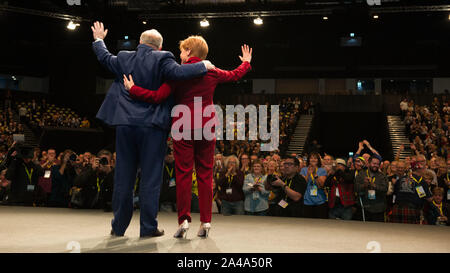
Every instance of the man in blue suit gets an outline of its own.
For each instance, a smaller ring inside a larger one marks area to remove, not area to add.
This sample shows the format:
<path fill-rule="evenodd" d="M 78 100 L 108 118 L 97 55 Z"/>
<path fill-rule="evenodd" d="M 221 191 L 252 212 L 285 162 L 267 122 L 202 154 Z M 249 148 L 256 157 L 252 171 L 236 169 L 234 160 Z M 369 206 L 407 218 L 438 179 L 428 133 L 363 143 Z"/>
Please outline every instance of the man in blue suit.
<path fill-rule="evenodd" d="M 133 212 L 133 192 L 138 166 L 142 167 L 139 193 L 140 211 L 140 237 L 149 237 L 162 236 L 165 232 L 158 229 L 157 216 L 162 179 L 164 159 L 167 147 L 166 141 L 170 130 L 171 109 L 173 105 L 172 98 L 161 104 L 151 104 L 131 99 L 128 91 L 124 89 L 123 76 L 131 74 L 138 85 L 151 90 L 157 90 L 163 82 L 170 80 L 184 80 L 201 76 L 207 73 L 207 69 L 214 69 L 213 65 L 209 61 L 186 65 L 179 65 L 176 61 L 173 54 L 167 51 L 161 51 L 163 38 L 156 30 L 145 31 L 140 38 L 140 44 L 135 51 L 121 51 L 115 56 L 108 51 L 103 40 L 109 31 L 104 29 L 103 23 L 95 22 L 92 28 L 94 40 L 93 49 L 100 63 L 114 73 L 116 78 L 109 90 L 96 117 L 108 124 L 116 127 L 116 146 L 117 160 L 115 169 L 114 186 L 112 205 L 114 216 L 112 223 L 111 235 L 118 236 L 123 236 L 131 220 Z"/>

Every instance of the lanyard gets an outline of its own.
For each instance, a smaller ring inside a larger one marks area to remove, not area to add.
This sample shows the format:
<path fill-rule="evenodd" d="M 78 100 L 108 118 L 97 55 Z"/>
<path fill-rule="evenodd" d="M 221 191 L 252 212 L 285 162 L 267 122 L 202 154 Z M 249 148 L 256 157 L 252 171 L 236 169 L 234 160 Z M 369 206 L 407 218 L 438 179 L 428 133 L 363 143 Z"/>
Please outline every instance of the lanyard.
<path fill-rule="evenodd" d="M 34 170 L 35 169 L 31 168 L 31 172 L 29 171 L 25 164 L 22 165 L 25 167 L 25 170 L 27 174 L 29 180 L 30 186 L 32 181 L 32 175 Z"/>
<path fill-rule="evenodd" d="M 97 188 L 99 193 L 100 191 L 100 186 L 104 181 L 104 179 L 100 180 L 98 176 L 97 179 Z"/>
<path fill-rule="evenodd" d="M 419 181 L 413 176 L 410 177 L 418 184 L 420 184 L 423 178 L 421 176 L 419 180 Z"/>
<path fill-rule="evenodd" d="M 292 177 L 290 180 L 289 178 L 290 181 L 288 186 L 287 187 L 291 188 L 291 185 L 293 181 Z M 287 184 L 288 179 L 287 181 L 286 179 L 285 183 Z"/>
<path fill-rule="evenodd" d="M 315 185 L 315 182 L 314 176 L 316 175 L 317 175 L 318 168 L 316 168 L 315 173 L 315 175 L 313 176 L 312 172 L 311 175 L 311 177 L 313 185 Z"/>
<path fill-rule="evenodd" d="M 369 172 L 370 171 L 366 170 L 367 174 L 367 177 L 371 179 L 371 183 L 374 184 L 375 182 L 375 175 L 374 177 L 370 177 Z"/>
<path fill-rule="evenodd" d="M 442 206 L 442 201 L 438 206 L 438 203 L 437 205 L 433 199 L 432 203 L 439 209 L 441 217 L 442 216 L 444 216 Z"/>
<path fill-rule="evenodd" d="M 293 181 L 292 177 L 290 180 L 289 178 L 290 182 L 289 180 L 289 185 L 286 186 L 290 188 Z M 286 192 L 286 195 L 284 199 L 286 202 L 288 197 L 287 193 Z M 285 183 L 287 184 L 288 179 L 287 181 L 286 179 Z"/>
<path fill-rule="evenodd" d="M 167 164 L 165 167 L 169 175 L 169 178 L 173 178 L 172 177 L 174 169 L 173 167 L 169 172 L 169 167 L 168 169 Z"/>
<path fill-rule="evenodd" d="M 262 177 L 257 178 L 259 179 L 254 178 L 255 184 L 259 184 L 262 178 Z"/>
<path fill-rule="evenodd" d="M 234 176 L 235 175 L 230 175 L 232 176 L 227 176 L 228 183 L 230 186 L 233 180 Z"/>

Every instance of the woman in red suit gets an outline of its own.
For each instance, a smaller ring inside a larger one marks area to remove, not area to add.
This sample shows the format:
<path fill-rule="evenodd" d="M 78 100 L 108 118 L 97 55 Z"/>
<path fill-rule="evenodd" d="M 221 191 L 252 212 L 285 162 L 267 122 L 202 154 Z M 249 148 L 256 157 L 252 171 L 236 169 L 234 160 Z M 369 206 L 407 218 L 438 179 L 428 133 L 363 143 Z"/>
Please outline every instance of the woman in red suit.
<path fill-rule="evenodd" d="M 215 118 L 214 112 L 208 117 L 203 117 L 203 110 L 213 105 L 214 90 L 218 83 L 236 81 L 243 77 L 251 68 L 252 49 L 243 44 L 242 48 L 241 65 L 233 71 L 226 71 L 217 68 L 208 72 L 205 76 L 191 80 L 165 83 L 156 91 L 143 89 L 135 85 L 130 74 L 130 80 L 124 75 L 125 88 L 130 91 L 130 95 L 133 99 L 137 99 L 150 103 L 162 103 L 170 94 L 174 94 L 175 105 L 185 105 L 189 108 L 191 115 L 191 128 L 182 128 L 184 133 L 188 132 L 193 140 L 182 139 L 173 141 L 175 161 L 178 218 L 179 228 L 173 237 L 180 238 L 185 237 L 191 221 L 190 213 L 192 176 L 194 162 L 196 170 L 198 185 L 198 193 L 201 225 L 198 233 L 198 237 L 207 237 L 210 229 L 213 193 L 213 161 L 215 146 L 215 138 L 208 140 L 202 135 L 201 140 L 194 139 L 194 131 L 198 130 L 202 131 L 209 121 Z M 200 36 L 191 36 L 180 42 L 180 57 L 183 64 L 200 62 L 206 58 L 208 51 L 208 46 L 205 40 Z M 195 107 L 197 114 L 194 110 L 194 97 L 201 97 L 202 101 L 201 108 Z M 200 117 L 201 123 L 194 123 L 194 116 Z M 181 117 L 173 117 L 172 124 L 174 125 Z M 214 125 L 210 131 L 214 134 Z"/>

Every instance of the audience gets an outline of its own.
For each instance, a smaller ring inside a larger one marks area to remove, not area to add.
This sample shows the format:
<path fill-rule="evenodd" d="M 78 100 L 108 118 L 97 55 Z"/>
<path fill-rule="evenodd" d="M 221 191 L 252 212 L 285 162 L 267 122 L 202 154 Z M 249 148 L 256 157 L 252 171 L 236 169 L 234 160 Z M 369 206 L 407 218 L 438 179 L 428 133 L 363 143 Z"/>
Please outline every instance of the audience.
<path fill-rule="evenodd" d="M 244 176 L 241 170 L 240 172 L 238 159 L 235 155 L 231 155 L 225 159 L 225 167 L 216 183 L 218 190 L 218 197 L 221 202 L 221 210 L 223 215 L 244 214 L 244 194 L 243 190 Z"/>
<path fill-rule="evenodd" d="M 311 218 L 320 218 L 324 219 L 328 218 L 328 213 L 327 196 L 324 187 L 327 175 L 326 170 L 322 166 L 322 159 L 318 153 L 310 153 L 307 159 L 307 167 L 302 168 L 300 173 L 304 178 L 307 182 L 306 192 L 304 198 L 304 217 Z"/>
<path fill-rule="evenodd" d="M 355 180 L 355 190 L 360 200 L 362 208 L 362 212 L 364 221 L 385 222 L 386 200 L 386 194 L 388 190 L 388 184 L 386 175 L 379 171 L 380 161 L 378 157 L 373 156 L 368 159 L 369 166 L 367 170 L 359 172 L 359 173 Z"/>
<path fill-rule="evenodd" d="M 282 178 L 276 175 L 272 175 L 267 179 L 266 188 L 274 193 L 273 202 L 269 209 L 269 215 L 273 216 L 296 217 L 303 217 L 304 213 L 304 197 L 306 189 L 306 180 L 299 173 L 299 166 L 300 168 L 299 160 L 295 157 L 287 157 L 283 162 Z"/>
<path fill-rule="evenodd" d="M 353 206 L 355 203 L 354 179 L 354 175 L 347 167 L 346 160 L 338 158 L 340 159 L 336 159 L 336 171 L 329 175 L 328 176 L 325 182 L 325 187 L 329 189 L 328 196 L 329 218 L 334 219 L 351 220 L 353 216 Z"/>
<path fill-rule="evenodd" d="M 265 186 L 267 178 L 262 162 L 258 159 L 251 163 L 250 173 L 246 175 L 244 180 L 243 191 L 245 196 L 245 200 L 244 205 L 245 214 L 250 215 L 266 216 L 269 207 L 268 204 L 268 199 L 270 191 L 266 190 Z"/>
<path fill-rule="evenodd" d="M 366 140 L 358 142 L 358 149 L 352 157 L 335 159 L 331 154 L 325 154 L 318 142 L 314 140 L 304 154 L 285 154 L 300 114 L 313 114 L 313 103 L 287 98 L 280 101 L 280 149 L 272 152 L 263 152 L 260 147 L 266 143 L 259 139 L 250 141 L 224 140 L 217 141 L 213 172 L 214 198 L 215 211 L 224 215 L 241 214 L 264 216 L 319 218 L 436 225 L 449 225 L 448 214 L 450 203 L 450 188 L 448 150 L 448 132 L 450 108 L 447 102 L 435 98 L 430 106 L 419 106 L 406 99 L 401 102 L 401 110 L 413 154 L 403 159 L 397 155 L 393 161 L 383 160 L 379 152 Z M 101 209 L 111 212 L 115 155 L 103 149 L 95 156 L 88 152 L 77 155 L 71 150 L 64 151 L 31 149 L 20 149 L 11 136 L 16 133 L 23 133 L 23 125 L 14 121 L 14 112 L 10 107 L 0 111 L 0 201 L 4 204 L 11 204 Z M 44 101 L 31 100 L 25 103 L 17 103 L 17 114 L 21 121 L 37 127 L 48 126 L 60 126 L 76 128 L 89 128 L 90 122 L 86 117 L 82 119 L 69 109 L 59 108 Z M 163 185 L 161 189 L 160 210 L 176 211 L 176 181 L 173 156 L 170 148 L 165 160 Z M 196 192 L 196 179 L 194 174 L 192 189 L 194 197 Z M 139 190 L 139 176 L 136 177 L 135 193 Z M 245 135 L 248 140 L 249 131 L 246 125 Z M 239 127 L 232 132 L 237 136 Z M 192 211 L 196 208 L 193 197 Z M 248 126 L 248 116 L 244 122 Z M 138 208 L 138 199 L 134 204 Z"/>

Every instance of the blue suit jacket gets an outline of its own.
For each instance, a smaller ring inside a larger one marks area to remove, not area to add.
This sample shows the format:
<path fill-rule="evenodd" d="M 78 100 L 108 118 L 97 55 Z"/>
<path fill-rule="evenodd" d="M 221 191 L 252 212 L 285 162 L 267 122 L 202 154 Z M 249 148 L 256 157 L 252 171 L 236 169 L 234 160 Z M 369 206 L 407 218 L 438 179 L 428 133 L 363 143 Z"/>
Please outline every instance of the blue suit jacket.
<path fill-rule="evenodd" d="M 135 84 L 150 90 L 157 90 L 164 81 L 171 80 L 184 80 L 200 76 L 206 74 L 207 70 L 203 63 L 190 64 L 186 65 L 179 65 L 176 61 L 174 56 L 171 52 L 155 50 L 149 46 L 141 44 L 138 46 L 136 51 L 121 51 L 115 56 L 108 51 L 103 41 L 97 41 L 93 43 L 93 49 L 98 59 L 102 64 L 117 76 L 110 88 L 97 114 L 97 118 L 109 125 L 113 126 L 122 125 L 152 127 L 157 127 L 166 130 L 170 130 L 171 118 L 171 109 L 173 105 L 173 99 L 171 98 L 160 104 L 152 104 L 135 100 L 130 97 L 128 91 L 124 88 L 123 79 L 123 74 L 127 75 L 132 74 Z"/>

